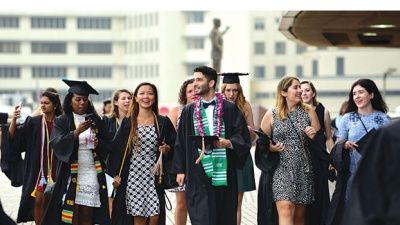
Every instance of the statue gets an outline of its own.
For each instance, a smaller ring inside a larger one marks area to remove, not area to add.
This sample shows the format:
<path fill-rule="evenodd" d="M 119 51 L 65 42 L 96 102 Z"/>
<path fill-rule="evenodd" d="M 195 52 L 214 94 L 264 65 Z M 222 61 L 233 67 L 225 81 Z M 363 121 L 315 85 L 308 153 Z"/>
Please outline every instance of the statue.
<path fill-rule="evenodd" d="M 226 28 L 222 33 L 219 30 L 221 23 L 220 19 L 216 18 L 214 18 L 214 27 L 211 32 L 210 34 L 210 38 L 212 43 L 211 57 L 213 61 L 213 69 L 215 69 L 217 73 L 221 72 L 221 63 L 223 48 L 223 41 L 222 36 L 228 31 L 230 27 L 228 25 Z"/>

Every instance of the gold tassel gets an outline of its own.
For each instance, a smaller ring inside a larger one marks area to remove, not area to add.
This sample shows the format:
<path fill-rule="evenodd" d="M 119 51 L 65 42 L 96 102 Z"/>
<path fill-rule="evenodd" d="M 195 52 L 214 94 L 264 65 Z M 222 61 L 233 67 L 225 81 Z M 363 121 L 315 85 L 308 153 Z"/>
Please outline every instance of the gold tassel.
<path fill-rule="evenodd" d="M 202 151 L 199 157 L 196 161 L 196 162 L 194 163 L 199 164 L 205 153 L 205 149 L 204 136 L 202 136 Z"/>
<path fill-rule="evenodd" d="M 37 190 L 36 185 L 35 187 L 31 194 L 32 197 L 36 198 L 36 192 Z"/>

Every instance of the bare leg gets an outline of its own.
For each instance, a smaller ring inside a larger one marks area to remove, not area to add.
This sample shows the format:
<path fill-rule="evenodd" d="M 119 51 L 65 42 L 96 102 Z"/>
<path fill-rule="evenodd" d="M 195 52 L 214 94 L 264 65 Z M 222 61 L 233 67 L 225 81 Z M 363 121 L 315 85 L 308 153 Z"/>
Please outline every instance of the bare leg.
<path fill-rule="evenodd" d="M 304 225 L 305 223 L 305 217 L 306 205 L 302 204 L 296 204 L 295 206 L 294 221 L 294 225 Z"/>
<path fill-rule="evenodd" d="M 294 225 L 293 220 L 294 215 L 295 211 L 295 206 L 292 202 L 288 201 L 277 201 L 276 204 L 277 209 L 278 213 L 279 221 L 279 225 Z"/>
<path fill-rule="evenodd" d="M 177 191 L 176 194 L 176 207 L 174 215 L 175 223 L 175 225 L 186 225 L 187 219 L 187 215 L 186 196 L 186 192 L 184 191 Z"/>
<path fill-rule="evenodd" d="M 38 191 L 37 189 L 36 193 L 36 197 L 34 200 L 34 216 L 35 224 L 41 224 L 44 214 L 46 208 L 46 204 L 45 197 L 43 194 L 45 192 L 41 191 Z"/>
<path fill-rule="evenodd" d="M 109 205 L 110 219 L 112 215 L 113 198 L 110 198 L 109 196 L 108 201 Z"/>
<path fill-rule="evenodd" d="M 156 216 L 151 216 L 150 219 L 149 225 L 158 225 L 159 216 L 158 215 Z"/>
<path fill-rule="evenodd" d="M 239 192 L 238 194 L 238 198 L 237 213 L 237 225 L 240 225 L 241 223 L 241 210 L 242 202 L 244 194 L 244 192 Z"/>
<path fill-rule="evenodd" d="M 134 225 L 146 225 L 146 221 L 147 219 L 146 217 L 138 216 L 134 216 Z"/>
<path fill-rule="evenodd" d="M 88 206 L 84 206 L 80 205 L 79 208 L 79 225 L 92 225 L 93 223 L 93 208 Z"/>

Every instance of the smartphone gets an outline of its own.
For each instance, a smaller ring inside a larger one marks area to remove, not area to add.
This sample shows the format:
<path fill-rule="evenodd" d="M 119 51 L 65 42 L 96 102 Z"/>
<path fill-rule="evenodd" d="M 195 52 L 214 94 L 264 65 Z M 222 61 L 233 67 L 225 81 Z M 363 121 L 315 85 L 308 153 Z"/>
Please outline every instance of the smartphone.
<path fill-rule="evenodd" d="M 85 120 L 89 120 L 89 119 L 93 120 L 93 116 L 92 118 L 93 114 L 94 113 L 89 113 L 91 114 L 87 114 L 86 113 Z"/>
<path fill-rule="evenodd" d="M 23 109 L 22 108 L 22 102 L 19 102 L 17 105 L 19 110 Z"/>
<path fill-rule="evenodd" d="M 272 144 L 275 145 L 276 145 L 276 142 L 270 137 L 265 133 L 260 130 L 253 129 L 254 132 L 260 137 L 265 137 L 272 141 Z"/>

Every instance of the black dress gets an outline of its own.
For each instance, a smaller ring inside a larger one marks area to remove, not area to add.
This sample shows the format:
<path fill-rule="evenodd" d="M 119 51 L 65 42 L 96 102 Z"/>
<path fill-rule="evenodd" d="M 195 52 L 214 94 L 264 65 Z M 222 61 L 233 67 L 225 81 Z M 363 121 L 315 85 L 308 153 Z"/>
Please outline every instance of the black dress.
<path fill-rule="evenodd" d="M 202 164 L 194 164 L 199 155 L 197 149 L 189 139 L 188 135 L 194 135 L 194 126 L 193 121 L 194 105 L 193 103 L 185 107 L 182 111 L 179 124 L 174 156 L 173 161 L 174 167 L 173 172 L 177 174 L 185 174 L 186 179 L 186 194 L 187 206 L 190 219 L 193 225 L 229 225 L 236 224 L 237 196 L 238 197 L 236 168 L 243 168 L 245 161 L 249 154 L 251 146 L 250 136 L 246 122 L 242 114 L 236 104 L 224 100 L 223 117 L 225 125 L 225 138 L 230 140 L 234 149 L 226 148 L 227 164 L 227 178 L 228 186 L 212 186 L 211 179 L 207 177 Z"/>

